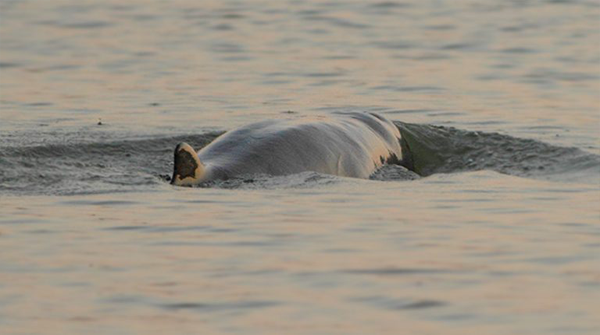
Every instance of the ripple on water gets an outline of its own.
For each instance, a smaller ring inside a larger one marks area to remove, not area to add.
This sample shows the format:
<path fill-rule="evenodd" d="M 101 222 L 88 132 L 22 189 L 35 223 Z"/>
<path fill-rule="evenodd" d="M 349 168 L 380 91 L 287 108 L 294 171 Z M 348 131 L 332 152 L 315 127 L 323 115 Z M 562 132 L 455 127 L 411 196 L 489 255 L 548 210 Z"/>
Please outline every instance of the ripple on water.
<path fill-rule="evenodd" d="M 271 300 L 243 300 L 215 302 L 187 301 L 169 302 L 153 297 L 145 295 L 125 294 L 120 294 L 100 299 L 99 302 L 110 305 L 134 305 L 153 306 L 160 309 L 171 311 L 180 311 L 185 310 L 205 313 L 214 312 L 248 312 L 277 306 L 282 304 L 282 302 Z M 168 283 L 168 286 L 175 286 L 177 283 Z"/>
<path fill-rule="evenodd" d="M 88 200 L 71 200 L 67 201 L 64 201 L 60 204 L 69 205 L 81 205 L 104 206 L 109 207 L 116 206 L 126 206 L 140 204 L 140 202 L 133 201 L 127 200 L 106 200 L 102 201 Z"/>
<path fill-rule="evenodd" d="M 374 268 L 372 269 L 351 269 L 341 270 L 338 272 L 349 274 L 367 275 L 386 276 L 399 276 L 410 275 L 433 274 L 444 274 L 455 273 L 455 270 L 442 269 L 430 268 Z"/>
<path fill-rule="evenodd" d="M 367 297 L 362 297 L 347 299 L 352 302 L 357 302 L 383 309 L 392 310 L 421 310 L 446 306 L 449 304 L 441 300 L 422 299 L 401 299 L 379 296 L 369 296 Z"/>
<path fill-rule="evenodd" d="M 187 302 L 166 303 L 158 304 L 158 307 L 168 310 L 189 310 L 201 312 L 225 312 L 230 311 L 251 310 L 262 309 L 281 305 L 281 302 L 274 301 L 252 300 L 246 300 L 242 301 L 226 302 L 219 303 Z"/>
<path fill-rule="evenodd" d="M 21 64 L 14 62 L 0 62 L 0 68 L 2 69 L 6 69 L 20 67 L 21 65 Z"/>

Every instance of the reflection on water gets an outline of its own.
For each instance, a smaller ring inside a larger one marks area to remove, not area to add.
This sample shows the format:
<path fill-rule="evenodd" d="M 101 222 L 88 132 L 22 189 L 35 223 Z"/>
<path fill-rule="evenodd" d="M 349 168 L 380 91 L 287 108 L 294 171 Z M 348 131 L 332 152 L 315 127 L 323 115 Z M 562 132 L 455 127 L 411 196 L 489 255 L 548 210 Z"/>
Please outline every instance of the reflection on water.
<path fill-rule="evenodd" d="M 384 333 L 505 334 L 510 333 L 595 334 L 600 327 L 598 320 L 600 190 L 599 186 L 600 62 L 599 4 L 594 1 L 336 1 L 101 1 L 0 1 L 0 329 L 5 333 L 107 334 L 222 333 Z M 275 178 L 260 176 L 192 189 L 171 187 L 160 178 L 171 171 L 173 145 L 182 140 L 200 148 L 225 130 L 257 120 L 341 111 L 374 111 L 396 121 L 417 154 L 420 178 L 403 170 L 383 170 L 371 180 L 358 180 L 307 173 Z"/>

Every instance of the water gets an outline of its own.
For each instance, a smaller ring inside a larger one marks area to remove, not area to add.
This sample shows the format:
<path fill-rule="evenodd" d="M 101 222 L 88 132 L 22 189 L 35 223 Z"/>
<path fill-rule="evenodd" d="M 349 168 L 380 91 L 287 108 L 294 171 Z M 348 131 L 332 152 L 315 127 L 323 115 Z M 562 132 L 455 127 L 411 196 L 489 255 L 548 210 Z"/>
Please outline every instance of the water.
<path fill-rule="evenodd" d="M 0 334 L 52 333 L 57 334 L 271 333 L 334 334 L 404 333 L 419 334 L 596 334 L 600 329 L 600 128 L 600 5 L 594 1 L 338 1 L 216 1 L 140 2 L 0 1 Z M 193 188 L 175 188 L 164 181 L 172 167 L 172 150 L 180 140 L 201 148 L 227 129 L 267 118 L 285 118 L 328 113 L 336 111 L 372 111 L 395 120 L 412 149 L 418 176 L 401 169 L 385 168 L 368 181 L 308 173 L 282 177 L 255 176 Z"/>

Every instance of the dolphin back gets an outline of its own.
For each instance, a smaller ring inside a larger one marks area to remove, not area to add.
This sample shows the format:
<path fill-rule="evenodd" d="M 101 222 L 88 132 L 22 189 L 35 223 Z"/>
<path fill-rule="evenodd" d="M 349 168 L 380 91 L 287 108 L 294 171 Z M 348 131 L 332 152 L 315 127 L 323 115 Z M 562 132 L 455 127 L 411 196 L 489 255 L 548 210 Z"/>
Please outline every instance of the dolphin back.
<path fill-rule="evenodd" d="M 315 117 L 305 117 L 288 120 L 270 120 L 252 124 L 227 132 L 198 152 L 199 159 L 206 165 L 207 179 L 223 179 L 245 174 L 258 174 L 281 175 L 310 171 L 349 177 L 367 178 L 383 164 L 399 164 L 404 158 L 399 130 L 392 122 L 376 114 L 360 113 L 338 113 L 331 116 Z"/>

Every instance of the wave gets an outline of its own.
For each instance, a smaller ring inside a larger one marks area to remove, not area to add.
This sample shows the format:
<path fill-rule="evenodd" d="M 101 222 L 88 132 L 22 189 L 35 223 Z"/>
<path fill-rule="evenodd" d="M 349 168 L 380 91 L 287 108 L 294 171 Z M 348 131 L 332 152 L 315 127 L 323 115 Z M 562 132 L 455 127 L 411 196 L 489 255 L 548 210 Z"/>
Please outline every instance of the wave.
<path fill-rule="evenodd" d="M 197 135 L 166 136 L 139 140 L 124 140 L 89 142 L 75 140 L 68 144 L 56 144 L 0 147 L 0 194 L 25 195 L 54 194 L 62 195 L 151 190 L 166 183 L 172 170 L 173 159 L 172 152 L 178 142 L 187 142 L 196 148 L 201 148 L 219 136 L 221 131 Z M 451 173 L 484 170 L 491 170 L 515 176 L 562 181 L 585 182 L 600 177 L 600 156 L 576 148 L 560 147 L 529 139 L 523 139 L 495 133 L 486 133 L 432 125 L 395 122 L 403 136 L 403 145 L 409 150 L 412 162 L 411 171 L 397 166 L 383 168 L 371 177 L 377 180 L 411 180 L 439 173 Z M 306 173 L 290 178 L 257 176 L 219 183 L 212 183 L 204 186 L 225 188 L 296 187 L 306 185 L 331 183 L 334 177 Z"/>
<path fill-rule="evenodd" d="M 64 195 L 126 191 L 146 189 L 150 186 L 163 183 L 166 174 L 170 173 L 173 161 L 172 152 L 177 143 L 184 141 L 201 148 L 213 140 L 222 133 L 215 132 L 206 134 L 173 136 L 136 140 L 120 140 L 112 142 L 105 141 L 88 143 L 51 144 L 45 145 L 0 147 L 0 193 L 24 195 L 35 194 L 60 194 Z"/>
<path fill-rule="evenodd" d="M 531 139 L 518 138 L 497 133 L 487 133 L 476 131 L 468 131 L 449 127 L 395 122 L 398 127 L 411 154 L 415 172 L 422 176 L 427 176 L 438 173 L 451 173 L 484 170 L 490 170 L 509 175 L 532 178 L 560 181 L 584 181 L 600 176 L 600 156 L 586 152 L 577 148 L 555 146 Z"/>

